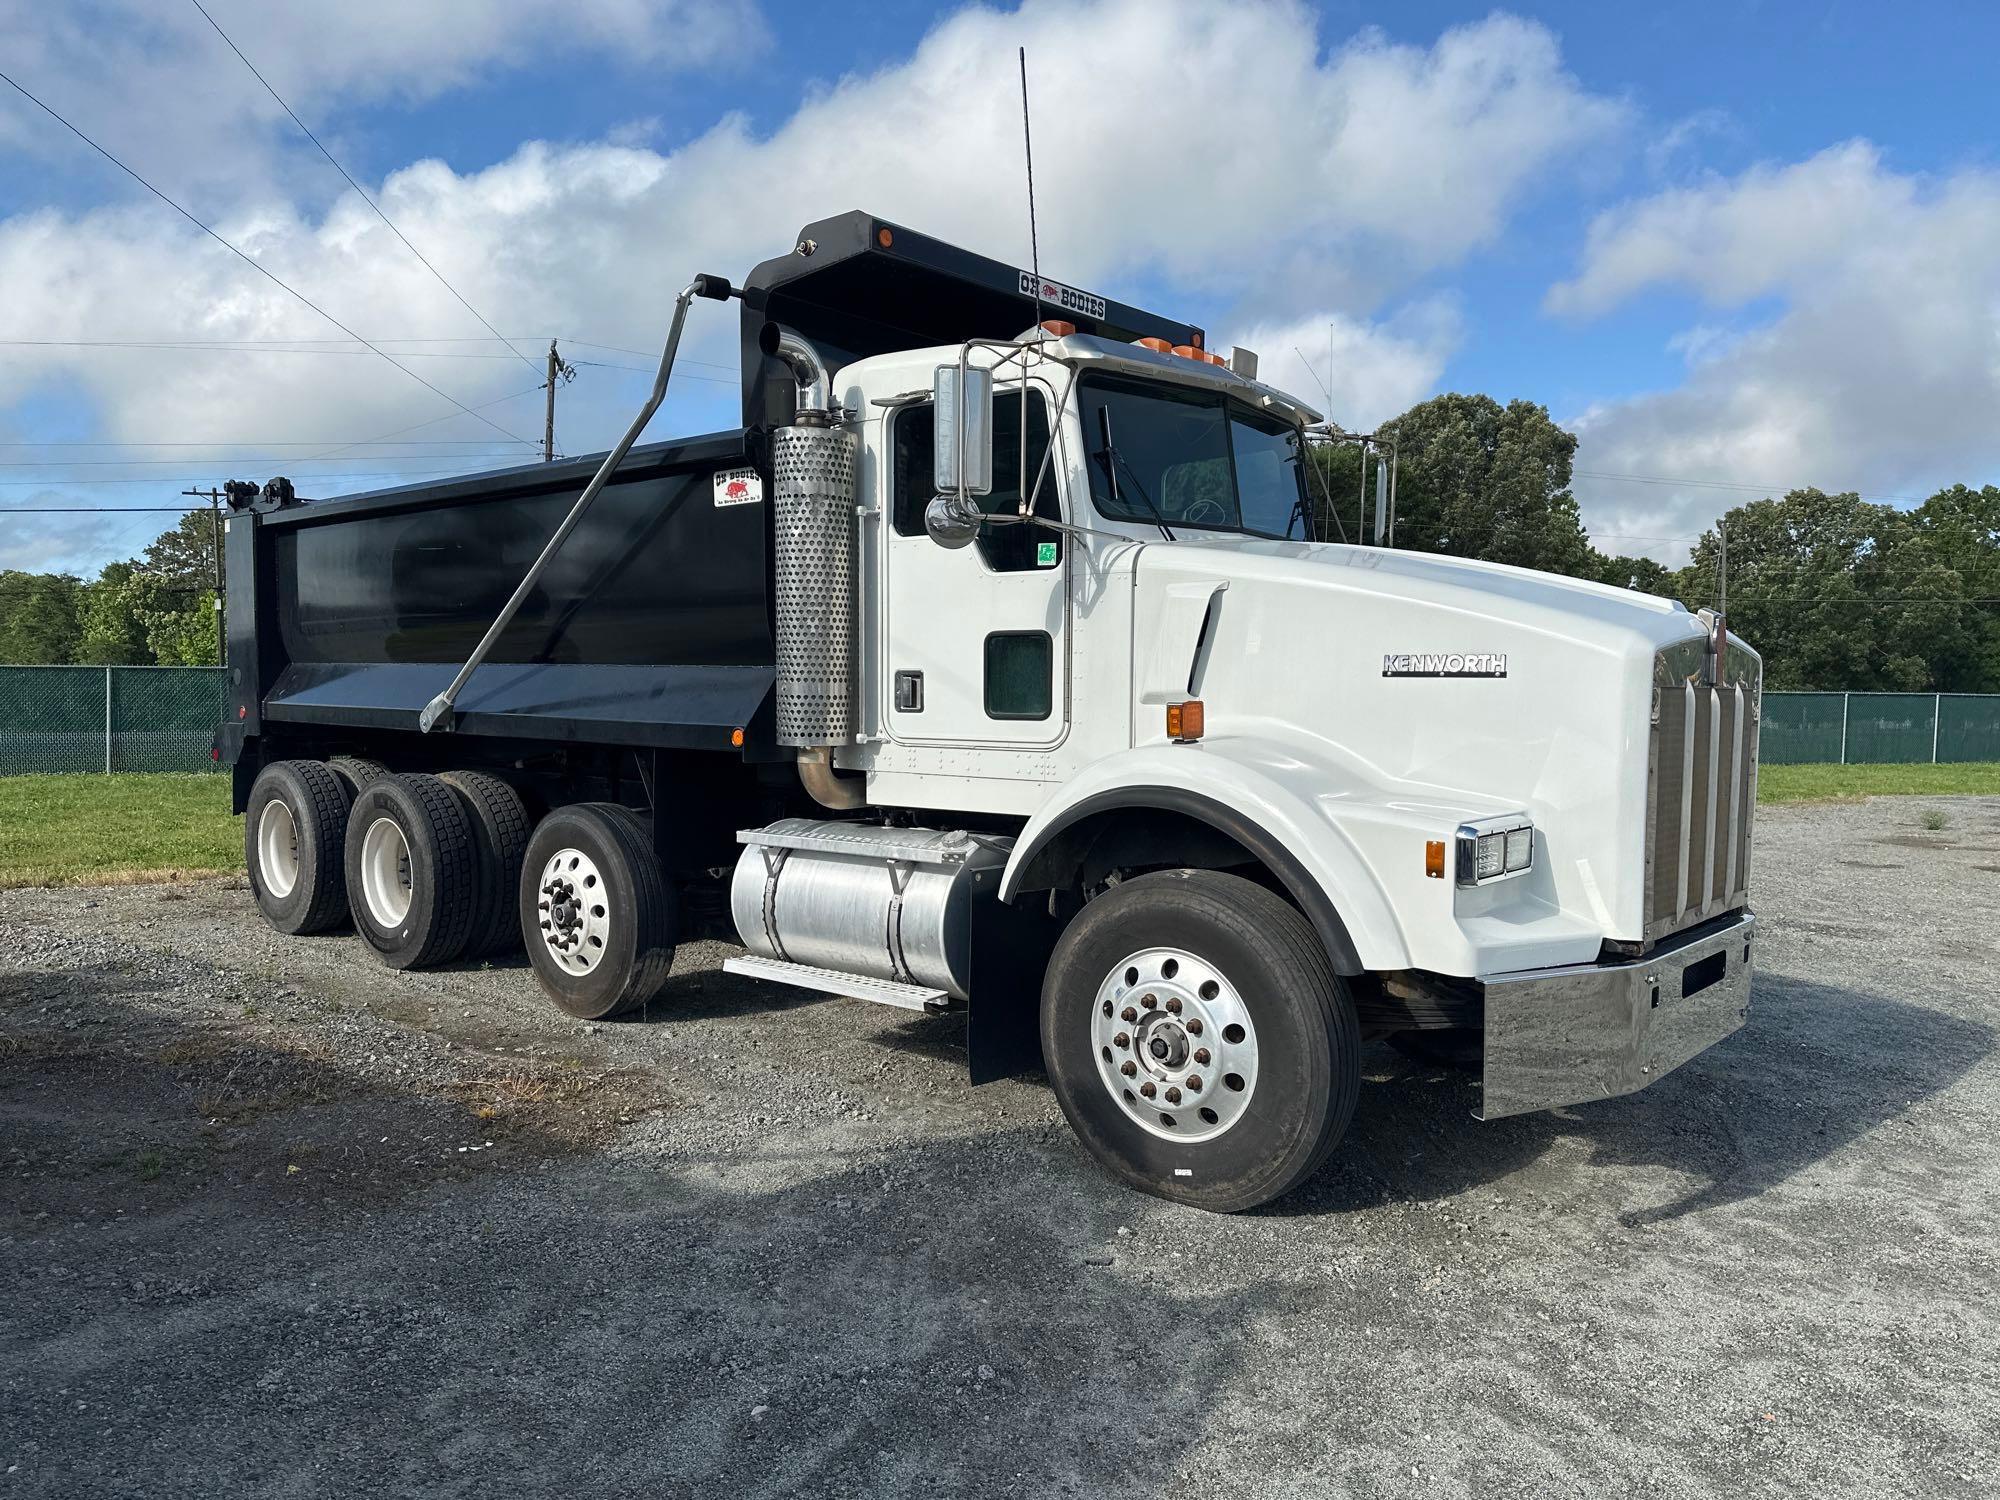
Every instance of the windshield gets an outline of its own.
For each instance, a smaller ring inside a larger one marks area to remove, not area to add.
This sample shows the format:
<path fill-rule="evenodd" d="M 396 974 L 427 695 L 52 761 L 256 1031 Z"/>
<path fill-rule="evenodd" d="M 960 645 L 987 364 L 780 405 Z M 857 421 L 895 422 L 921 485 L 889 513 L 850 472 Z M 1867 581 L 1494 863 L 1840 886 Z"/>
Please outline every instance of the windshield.
<path fill-rule="evenodd" d="M 1111 519 L 1180 528 L 1247 532 L 1272 537 L 1307 537 L 1297 428 L 1286 422 L 1232 402 L 1222 393 L 1091 375 L 1080 386 L 1079 403 L 1093 499 L 1100 514 Z"/>

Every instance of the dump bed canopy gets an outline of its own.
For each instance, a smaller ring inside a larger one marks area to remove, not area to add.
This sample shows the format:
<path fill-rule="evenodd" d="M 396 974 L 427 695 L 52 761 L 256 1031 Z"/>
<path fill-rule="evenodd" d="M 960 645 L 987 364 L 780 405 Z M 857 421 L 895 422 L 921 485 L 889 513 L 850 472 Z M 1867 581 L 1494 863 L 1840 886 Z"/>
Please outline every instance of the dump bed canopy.
<path fill-rule="evenodd" d="M 1035 278 L 1030 271 L 982 256 L 857 211 L 809 224 L 790 253 L 757 265 L 743 286 L 742 359 L 745 426 L 777 425 L 791 419 L 795 390 L 788 370 L 759 352 L 759 331 L 772 320 L 806 338 L 833 368 L 860 358 L 900 350 L 958 343 L 969 338 L 1011 339 L 1036 322 Z M 1156 336 L 1174 344 L 1202 345 L 1204 330 L 1044 278 L 1041 316 L 1073 322 L 1079 331 L 1124 341 Z"/>

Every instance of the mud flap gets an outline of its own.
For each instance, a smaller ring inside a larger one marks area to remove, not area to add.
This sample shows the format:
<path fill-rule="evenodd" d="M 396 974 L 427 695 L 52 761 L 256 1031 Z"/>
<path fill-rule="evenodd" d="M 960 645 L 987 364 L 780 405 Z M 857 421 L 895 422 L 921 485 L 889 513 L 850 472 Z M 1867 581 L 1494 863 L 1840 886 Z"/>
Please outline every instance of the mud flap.
<path fill-rule="evenodd" d="M 1004 865 L 973 872 L 970 911 L 970 972 L 972 976 L 967 1025 L 970 1082 L 975 1085 L 1042 1070 L 1039 1014 L 1043 977 L 1061 926 L 1039 901 L 1012 906 L 997 899 Z"/>

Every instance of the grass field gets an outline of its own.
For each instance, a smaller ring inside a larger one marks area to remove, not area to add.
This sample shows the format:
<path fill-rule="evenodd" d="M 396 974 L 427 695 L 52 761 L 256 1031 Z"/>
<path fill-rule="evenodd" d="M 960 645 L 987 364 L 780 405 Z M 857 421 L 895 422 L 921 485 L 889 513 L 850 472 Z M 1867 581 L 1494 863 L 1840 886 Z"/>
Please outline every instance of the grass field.
<path fill-rule="evenodd" d="M 1759 768 L 1757 800 L 1761 803 L 1844 800 L 1881 795 L 2000 795 L 2000 762 L 1950 764 L 1764 765 Z"/>
<path fill-rule="evenodd" d="M 213 774 L 74 774 L 0 777 L 0 889 L 23 886 L 135 882 L 242 869 L 241 824 L 229 812 L 230 778 Z"/>
<path fill-rule="evenodd" d="M 229 778 L 218 775 L 71 775 L 0 776 L 0 887 L 133 882 L 242 869 L 242 827 L 229 813 Z M 1759 770 L 1759 803 L 1838 800 L 1878 795 L 2000 794 L 2000 762 L 1952 765 L 1772 765 Z"/>

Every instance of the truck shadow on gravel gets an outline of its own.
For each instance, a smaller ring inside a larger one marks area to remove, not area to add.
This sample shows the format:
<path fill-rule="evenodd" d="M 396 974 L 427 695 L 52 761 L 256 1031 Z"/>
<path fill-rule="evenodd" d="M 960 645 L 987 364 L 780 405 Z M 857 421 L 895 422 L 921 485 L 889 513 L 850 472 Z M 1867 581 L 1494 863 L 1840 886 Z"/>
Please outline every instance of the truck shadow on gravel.
<path fill-rule="evenodd" d="M 1326 1170 L 1296 1194 L 1265 1211 L 1279 1215 L 1337 1213 L 1391 1201 L 1444 1199 L 1527 1170 L 1567 1139 L 1585 1144 L 1590 1166 L 1672 1172 L 1697 1181 L 1667 1203 L 1625 1211 L 1620 1221 L 1635 1228 L 1750 1199 L 1823 1161 L 1952 1085 L 1995 1049 L 1994 1028 L 1885 996 L 1780 976 L 1758 976 L 1749 1021 L 1737 1034 L 1635 1095 L 1482 1124 L 1471 1116 L 1479 1096 L 1474 1076 L 1406 1059 L 1385 1048 L 1372 1049 L 1364 1069 L 1373 1064 L 1354 1123 Z"/>
<path fill-rule="evenodd" d="M 465 1178 L 506 1156 L 517 1162 L 572 1154 L 612 1135 L 620 1111 L 641 1107 L 644 1080 L 537 1060 L 448 1053 L 444 1064 L 412 1050 L 407 1085 L 396 1079 L 395 1032 L 369 1027 L 367 1069 L 344 1063 L 317 1044 L 285 1037 L 282 1019 L 247 1001 L 236 1015 L 181 1015 L 152 997 L 172 995 L 176 983 L 102 964 L 46 975 L 0 977 L 0 1160 L 9 1180 L 0 1192 L 0 1219 L 29 1234 L 46 1221 L 159 1211 L 205 1195 L 246 1192 L 299 1208 L 396 1197 L 410 1190 Z"/>

